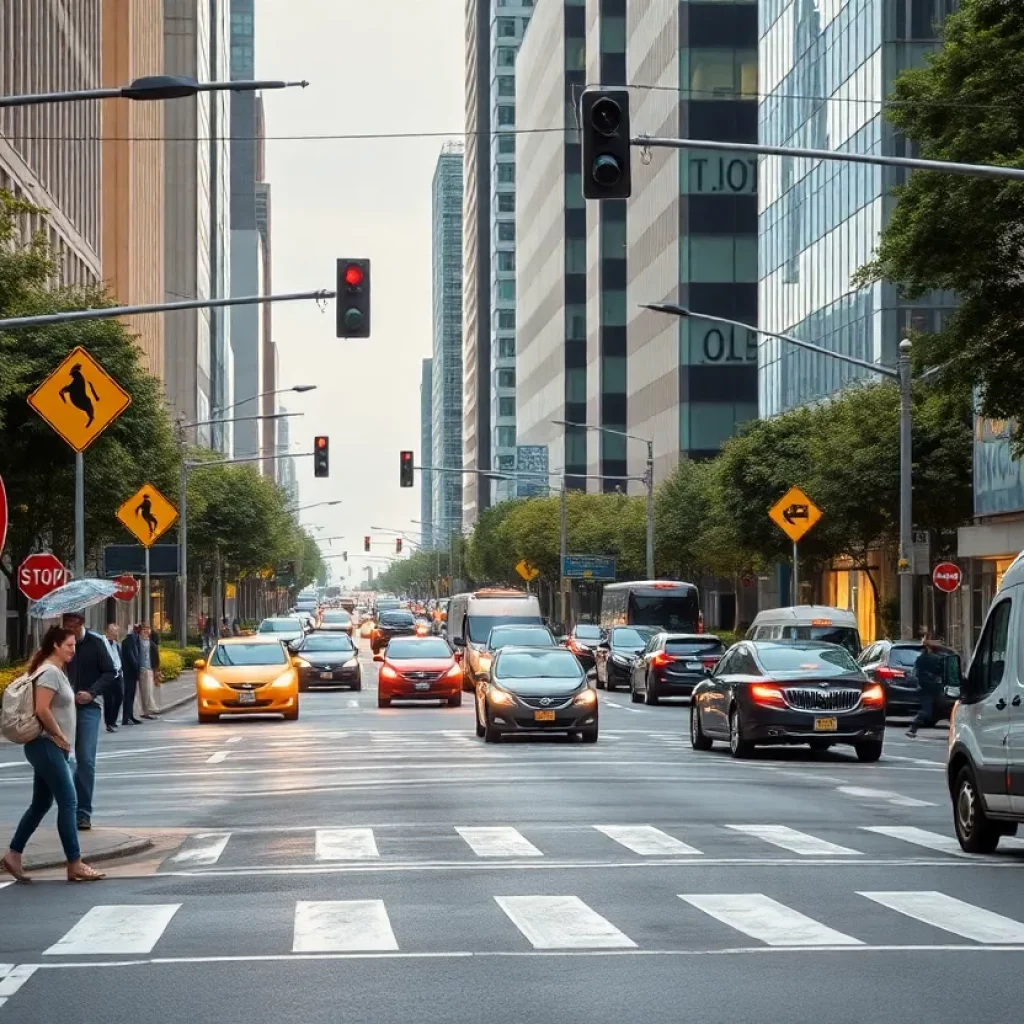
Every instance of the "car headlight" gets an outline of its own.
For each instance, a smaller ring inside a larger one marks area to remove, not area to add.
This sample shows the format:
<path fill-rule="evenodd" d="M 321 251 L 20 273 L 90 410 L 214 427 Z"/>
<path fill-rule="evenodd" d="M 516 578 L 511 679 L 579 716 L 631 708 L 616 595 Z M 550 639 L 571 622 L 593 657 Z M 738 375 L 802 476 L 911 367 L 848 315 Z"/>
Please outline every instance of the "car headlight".
<path fill-rule="evenodd" d="M 343 668 L 347 669 L 358 668 L 359 666 L 359 662 L 358 657 L 354 657 L 348 661 L 344 664 Z"/>
<path fill-rule="evenodd" d="M 509 693 L 494 686 L 491 686 L 488 691 L 488 697 L 493 704 L 500 705 L 510 705 L 514 703 L 514 697 Z"/>
<path fill-rule="evenodd" d="M 573 701 L 574 705 L 581 706 L 594 706 L 597 702 L 597 697 L 596 692 L 588 687 L 576 695 Z"/>
<path fill-rule="evenodd" d="M 274 688 L 287 688 L 295 685 L 295 675 L 290 671 L 284 673 L 272 682 L 271 687 Z"/>
<path fill-rule="evenodd" d="M 220 682 L 212 675 L 205 673 L 200 673 L 198 679 L 198 684 L 201 690 L 217 690 L 221 688 Z"/>
<path fill-rule="evenodd" d="M 304 668 L 311 668 L 312 666 L 309 662 L 301 658 L 296 658 L 297 667 Z"/>

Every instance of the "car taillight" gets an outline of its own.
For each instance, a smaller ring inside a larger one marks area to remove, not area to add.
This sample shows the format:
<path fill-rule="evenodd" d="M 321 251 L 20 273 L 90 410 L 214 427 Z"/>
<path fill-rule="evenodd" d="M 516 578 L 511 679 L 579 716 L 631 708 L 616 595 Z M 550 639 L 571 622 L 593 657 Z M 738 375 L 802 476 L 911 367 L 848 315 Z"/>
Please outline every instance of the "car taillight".
<path fill-rule="evenodd" d="M 783 708 L 786 706 L 782 691 L 779 687 L 763 684 L 752 684 L 749 691 L 752 699 L 755 703 L 764 706 Z"/>
<path fill-rule="evenodd" d="M 663 650 L 654 655 L 651 662 L 652 667 L 659 668 L 665 667 L 675 660 Z"/>
<path fill-rule="evenodd" d="M 869 707 L 879 707 L 884 706 L 885 698 L 885 694 L 883 689 L 879 684 L 874 684 L 864 689 L 861 698 L 862 705 Z"/>
<path fill-rule="evenodd" d="M 703 658 L 702 661 L 705 671 L 712 672 L 716 667 L 720 659 L 718 656 L 709 656 Z"/>
<path fill-rule="evenodd" d="M 380 679 L 393 681 L 399 679 L 399 673 L 394 668 L 387 664 L 381 666 L 379 674 Z"/>
<path fill-rule="evenodd" d="M 876 670 L 876 674 L 883 679 L 891 679 L 904 678 L 906 674 L 904 670 L 885 666 L 881 666 Z"/>
<path fill-rule="evenodd" d="M 428 631 L 428 627 L 424 625 L 418 625 L 416 628 L 416 635 L 421 636 L 427 635 Z"/>
<path fill-rule="evenodd" d="M 446 677 L 454 679 L 463 677 L 463 670 L 460 664 L 456 663 L 446 672 Z"/>
<path fill-rule="evenodd" d="M 573 653 L 578 655 L 584 653 L 584 649 L 575 639 L 571 638 L 567 641 L 567 646 Z"/>

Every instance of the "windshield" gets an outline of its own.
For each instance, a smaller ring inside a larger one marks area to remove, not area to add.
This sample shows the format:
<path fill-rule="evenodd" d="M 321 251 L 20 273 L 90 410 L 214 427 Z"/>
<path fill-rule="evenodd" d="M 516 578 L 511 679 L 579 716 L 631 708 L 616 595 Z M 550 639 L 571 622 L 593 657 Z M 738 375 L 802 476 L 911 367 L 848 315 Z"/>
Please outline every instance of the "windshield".
<path fill-rule="evenodd" d="M 446 642 L 440 638 L 416 639 L 397 639 L 390 642 L 387 648 L 387 657 L 392 660 L 413 659 L 448 659 L 452 658 L 452 653 Z"/>
<path fill-rule="evenodd" d="M 665 649 L 668 654 L 675 655 L 682 655 L 695 654 L 699 655 L 708 654 L 720 655 L 724 650 L 724 646 L 718 639 L 703 641 L 696 640 L 678 641 L 667 640 Z"/>
<path fill-rule="evenodd" d="M 287 665 L 287 660 L 284 649 L 277 643 L 261 643 L 257 644 L 220 644 L 215 647 L 209 663 L 215 666 L 262 666 Z"/>
<path fill-rule="evenodd" d="M 578 662 L 573 654 L 563 649 L 555 649 L 547 651 L 523 652 L 515 651 L 502 654 L 496 661 L 494 679 L 519 679 L 542 678 L 571 679 L 582 677 L 582 671 Z"/>
<path fill-rule="evenodd" d="M 334 637 L 317 635 L 309 637 L 303 642 L 300 649 L 305 652 L 325 651 L 355 651 L 351 640 L 346 635 L 342 635 Z"/>
<path fill-rule="evenodd" d="M 631 628 L 617 628 L 612 631 L 611 638 L 611 645 L 618 647 L 644 647 L 652 634 L 650 631 L 643 631 Z"/>
<path fill-rule="evenodd" d="M 302 623 L 297 619 L 286 618 L 288 619 L 269 619 L 265 620 L 261 623 L 259 631 L 263 633 L 298 633 L 302 632 Z"/>
<path fill-rule="evenodd" d="M 861 648 L 858 629 L 850 627 L 828 626 L 786 626 L 783 631 L 784 639 L 807 640 L 814 640 L 837 644 L 845 648 L 855 656 L 859 655 Z"/>
<path fill-rule="evenodd" d="M 382 613 L 380 619 L 381 625 L 388 626 L 412 626 L 414 623 L 413 615 L 409 612 L 405 611 L 389 611 Z"/>
<path fill-rule="evenodd" d="M 556 646 L 554 639 L 545 627 L 523 627 L 519 628 L 498 628 L 492 631 L 489 638 L 488 645 L 491 649 L 496 650 L 506 646 L 552 647 Z"/>
<path fill-rule="evenodd" d="M 350 615 L 344 611 L 333 611 L 324 613 L 321 620 L 325 623 L 344 624 L 350 623 L 351 619 Z"/>
<path fill-rule="evenodd" d="M 539 626 L 544 625 L 538 615 L 520 616 L 500 615 L 502 616 L 468 616 L 466 621 L 468 640 L 481 644 L 486 642 L 492 629 L 498 626 L 507 625 L 532 625 Z"/>
<path fill-rule="evenodd" d="M 913 669 L 922 652 L 922 648 L 893 647 L 890 652 L 889 663 L 891 666 L 898 667 L 905 669 Z"/>
<path fill-rule="evenodd" d="M 805 647 L 798 645 L 779 645 L 759 648 L 757 652 L 761 664 L 769 673 L 776 674 L 795 675 L 836 676 L 846 674 L 863 675 L 851 655 L 844 647 Z"/>
<path fill-rule="evenodd" d="M 588 640 L 600 640 L 602 636 L 602 632 L 600 627 L 595 625 L 578 625 L 574 631 L 574 635 L 577 639 Z"/>
<path fill-rule="evenodd" d="M 631 592 L 629 601 L 630 609 L 628 621 L 638 625 L 646 625 L 659 626 L 669 631 L 680 632 L 694 631 L 698 627 L 699 605 L 696 590 L 688 588 L 684 591 L 674 590 L 661 593 L 644 593 Z"/>

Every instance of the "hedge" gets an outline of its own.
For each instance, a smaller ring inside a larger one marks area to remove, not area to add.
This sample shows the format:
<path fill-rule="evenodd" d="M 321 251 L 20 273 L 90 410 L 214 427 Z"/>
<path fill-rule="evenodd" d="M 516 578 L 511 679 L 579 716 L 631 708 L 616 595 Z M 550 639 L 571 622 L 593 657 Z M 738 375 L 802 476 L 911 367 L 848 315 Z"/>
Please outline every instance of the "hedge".
<path fill-rule="evenodd" d="M 179 677 L 183 669 L 183 660 L 181 656 L 178 652 L 161 649 L 159 653 L 160 670 L 163 683 L 169 682 Z"/>

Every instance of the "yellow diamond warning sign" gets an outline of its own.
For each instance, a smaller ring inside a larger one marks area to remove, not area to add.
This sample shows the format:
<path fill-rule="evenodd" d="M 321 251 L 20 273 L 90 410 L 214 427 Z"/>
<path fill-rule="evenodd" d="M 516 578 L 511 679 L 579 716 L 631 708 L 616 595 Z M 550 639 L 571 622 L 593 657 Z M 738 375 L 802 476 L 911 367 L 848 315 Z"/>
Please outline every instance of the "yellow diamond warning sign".
<path fill-rule="evenodd" d="M 139 541 L 145 547 L 151 547 L 175 522 L 178 514 L 173 505 L 152 485 L 146 484 L 118 509 L 117 518 Z"/>

